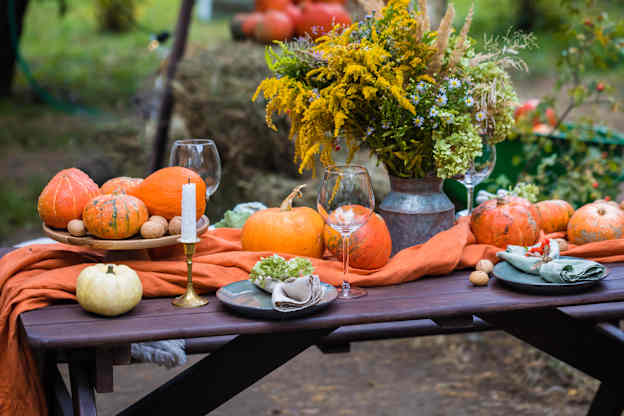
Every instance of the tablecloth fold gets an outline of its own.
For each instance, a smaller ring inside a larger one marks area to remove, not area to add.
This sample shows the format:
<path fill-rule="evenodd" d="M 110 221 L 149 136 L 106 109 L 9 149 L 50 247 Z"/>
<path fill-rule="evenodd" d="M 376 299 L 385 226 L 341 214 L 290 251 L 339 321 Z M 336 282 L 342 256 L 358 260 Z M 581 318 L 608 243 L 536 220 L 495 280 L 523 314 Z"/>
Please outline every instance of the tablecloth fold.
<path fill-rule="evenodd" d="M 0 259 L 0 414 L 4 416 L 38 416 L 47 415 L 44 392 L 38 379 L 36 365 L 31 350 L 18 335 L 18 316 L 22 312 L 43 307 L 60 300 L 74 300 L 76 277 L 82 269 L 92 263 L 105 260 L 106 252 L 59 244 L 27 246 L 11 252 Z M 353 284 L 361 286 L 393 285 L 419 278 L 426 275 L 445 275 L 456 269 L 472 267 L 483 257 L 496 262 L 496 254 L 501 248 L 476 243 L 467 219 L 461 219 L 452 228 L 435 236 L 426 243 L 405 249 L 395 255 L 385 267 L 375 270 L 352 270 L 349 277 Z M 224 228 L 206 232 L 197 247 L 193 267 L 195 288 L 202 293 L 209 292 L 232 282 L 248 278 L 249 271 L 261 257 L 272 255 L 268 252 L 246 252 L 241 250 L 240 230 Z M 186 282 L 186 267 L 181 246 L 150 250 L 150 260 L 115 261 L 127 265 L 136 270 L 143 283 L 144 297 L 174 296 L 183 293 Z M 605 262 L 624 261 L 624 239 L 571 247 L 564 255 L 586 257 Z M 338 286 L 342 280 L 342 264 L 332 259 L 310 259 L 322 281 Z M 293 256 L 282 254 L 286 259 Z"/>

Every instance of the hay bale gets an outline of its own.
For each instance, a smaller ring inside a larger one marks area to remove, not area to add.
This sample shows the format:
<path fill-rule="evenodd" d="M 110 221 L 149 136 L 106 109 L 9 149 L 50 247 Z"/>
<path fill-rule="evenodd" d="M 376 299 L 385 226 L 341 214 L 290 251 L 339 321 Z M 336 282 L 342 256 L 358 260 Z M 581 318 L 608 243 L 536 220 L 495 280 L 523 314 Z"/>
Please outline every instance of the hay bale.
<path fill-rule="evenodd" d="M 252 103 L 251 98 L 260 82 L 271 74 L 266 66 L 264 46 L 248 42 L 224 41 L 181 62 L 174 82 L 175 112 L 183 118 L 192 137 L 214 139 L 220 152 L 225 172 L 234 172 L 241 175 L 251 175 L 258 169 L 269 172 L 286 174 L 292 177 L 297 176 L 297 167 L 293 163 L 294 146 L 288 139 L 289 123 L 285 118 L 276 118 L 278 132 L 274 132 L 266 126 L 263 100 Z"/>

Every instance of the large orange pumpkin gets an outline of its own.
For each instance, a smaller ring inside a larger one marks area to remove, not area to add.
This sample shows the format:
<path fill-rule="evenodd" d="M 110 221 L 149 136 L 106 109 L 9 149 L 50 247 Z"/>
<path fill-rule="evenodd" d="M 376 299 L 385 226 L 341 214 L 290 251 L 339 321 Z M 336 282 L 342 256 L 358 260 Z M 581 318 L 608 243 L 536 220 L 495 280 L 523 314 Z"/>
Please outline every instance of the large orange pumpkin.
<path fill-rule="evenodd" d="M 262 42 L 267 43 L 277 40 L 283 41 L 288 39 L 294 34 L 294 25 L 289 15 L 284 12 L 275 10 L 271 10 L 266 13 L 263 19 L 259 21 L 255 28 L 254 35 L 255 39 Z"/>
<path fill-rule="evenodd" d="M 196 184 L 196 216 L 198 220 L 204 214 L 206 203 L 206 184 L 198 174 L 192 170 L 182 167 L 174 166 L 161 169 L 151 174 L 135 187 L 129 190 L 128 194 L 135 196 L 145 203 L 151 215 L 163 216 L 168 220 L 181 215 L 182 186 L 190 181 Z"/>
<path fill-rule="evenodd" d="M 302 14 L 297 23 L 296 28 L 297 35 L 304 36 L 307 34 L 315 39 L 327 33 L 336 25 L 348 26 L 351 25 L 351 19 L 348 13 L 342 5 L 334 3 L 317 3 L 305 2 L 302 7 Z"/>
<path fill-rule="evenodd" d="M 146 222 L 149 216 L 147 206 L 139 199 L 130 195 L 120 194 L 107 194 L 98 196 L 88 202 L 85 207 L 82 215 L 84 224 L 89 233 L 104 239 L 122 239 L 130 237 L 136 234 L 139 230 L 142 224 Z"/>
<path fill-rule="evenodd" d="M 69 221 L 76 219 L 80 219 L 85 205 L 92 198 L 100 193 L 98 185 L 84 172 L 75 168 L 62 170 L 55 175 L 44 188 L 38 199 L 37 209 L 42 220 L 49 226 L 57 228 L 66 228 Z"/>
<path fill-rule="evenodd" d="M 391 236 L 383 218 L 377 214 L 370 216 L 369 220 L 361 227 L 351 234 L 349 241 L 349 264 L 354 267 L 366 269 L 374 269 L 382 267 L 387 263 L 391 255 L 392 247 Z M 339 233 L 328 225 L 325 225 L 323 234 L 325 245 L 341 262 L 343 258 L 342 236 Z M 367 208 L 356 205 L 353 207 L 357 214 L 358 209 L 363 213 L 368 212 Z"/>
<path fill-rule="evenodd" d="M 598 202 L 585 205 L 577 210 L 571 217 L 567 227 L 568 239 L 571 243 L 579 245 L 597 241 L 616 239 L 622 238 L 624 234 L 624 212 L 620 209 L 608 203 L 602 202 Z"/>
<path fill-rule="evenodd" d="M 324 247 L 322 234 L 324 225 L 324 220 L 316 211 L 308 207 L 292 207 L 292 202 L 294 198 L 301 194 L 302 185 L 293 190 L 291 194 L 284 200 L 279 208 L 270 208 L 254 213 L 248 218 L 243 227 L 241 239 L 243 249 L 250 251 L 266 251 L 291 254 L 303 256 L 320 258 L 323 253 Z"/>
<path fill-rule="evenodd" d="M 122 177 L 117 177 L 109 180 L 104 183 L 100 189 L 102 194 L 124 194 L 128 193 L 128 190 L 136 186 L 144 180 L 142 178 Z"/>
<path fill-rule="evenodd" d="M 485 202 L 481 204 L 473 211 L 470 222 L 471 229 L 478 243 L 489 244 L 498 247 L 505 248 L 509 245 L 516 245 L 527 246 L 535 244 L 538 240 L 540 228 L 528 207 L 502 198 L 497 198 Z"/>
<path fill-rule="evenodd" d="M 507 195 L 502 198 L 509 203 L 518 205 L 526 207 L 537 222 L 539 227 L 539 212 L 536 207 L 535 204 L 531 203 L 528 199 L 521 197 L 513 195 Z"/>
<path fill-rule="evenodd" d="M 561 231 L 566 231 L 570 219 L 574 213 L 574 208 L 567 202 L 563 200 L 549 200 L 536 203 L 535 206 L 538 212 L 538 221 L 541 229 L 546 233 L 551 233 Z"/>

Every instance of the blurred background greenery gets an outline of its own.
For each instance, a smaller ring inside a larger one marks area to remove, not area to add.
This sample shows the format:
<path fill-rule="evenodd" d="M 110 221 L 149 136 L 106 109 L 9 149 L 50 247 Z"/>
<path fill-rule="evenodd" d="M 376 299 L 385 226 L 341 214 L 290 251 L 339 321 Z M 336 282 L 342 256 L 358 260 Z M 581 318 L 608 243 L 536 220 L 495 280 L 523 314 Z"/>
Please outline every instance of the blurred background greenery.
<path fill-rule="evenodd" d="M 120 2 L 130 7 L 117 23 L 101 11 L 118 0 L 31 0 L 26 13 L 20 49 L 32 75 L 30 80 L 18 66 L 12 96 L 0 99 L 0 166 L 3 176 L 0 186 L 0 243 L 14 242 L 40 233 L 35 205 L 38 194 L 47 181 L 56 171 L 69 166 L 88 167 L 93 176 L 145 175 L 151 150 L 149 135 L 145 127 L 153 108 L 154 83 L 171 41 L 151 52 L 148 47 L 153 35 L 174 29 L 180 2 L 168 0 L 142 0 Z M 511 28 L 521 28 L 535 32 L 539 47 L 523 55 L 532 71 L 513 74 L 522 99 L 541 96 L 553 88 L 556 73 L 555 64 L 565 44 L 560 28 L 571 19 L 563 6 L 555 0 L 475 0 L 475 18 L 470 33 L 477 40 L 486 35 L 504 35 Z M 227 51 L 232 46 L 228 25 L 234 10 L 252 9 L 252 0 L 233 2 L 216 0 L 214 19 L 207 23 L 194 20 L 190 33 L 187 56 L 198 56 L 203 50 L 214 48 Z M 617 95 L 622 95 L 622 59 L 610 62 L 607 67 L 590 75 L 615 85 Z M 624 15 L 624 5 L 620 2 L 597 0 L 604 13 Z M 458 10 L 456 23 L 461 24 L 473 0 L 458 0 L 453 2 Z M 600 113 L 600 120 L 624 131 L 621 117 Z M 45 96 L 33 89 L 33 80 L 55 100 L 56 105 L 45 104 Z M 437 5 L 445 4 L 444 0 L 431 0 Z M 8 1 L 19 0 L 0 0 L 0 6 L 6 6 Z M 213 55 L 216 64 L 222 57 Z M 261 45 L 247 46 L 262 49 Z M 586 1 L 578 0 L 580 7 Z"/>

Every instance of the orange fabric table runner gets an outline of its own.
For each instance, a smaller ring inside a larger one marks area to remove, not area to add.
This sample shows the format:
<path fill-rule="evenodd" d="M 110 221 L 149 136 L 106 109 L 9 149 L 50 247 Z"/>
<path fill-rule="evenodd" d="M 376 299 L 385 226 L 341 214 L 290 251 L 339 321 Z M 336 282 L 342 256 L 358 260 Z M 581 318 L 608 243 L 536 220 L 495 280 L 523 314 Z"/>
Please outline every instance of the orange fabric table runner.
<path fill-rule="evenodd" d="M 75 300 L 75 287 L 77 275 L 87 265 L 104 260 L 105 252 L 61 244 L 33 245 L 12 251 L 0 259 L 0 375 L 0 414 L 4 416 L 38 416 L 47 414 L 44 392 L 38 377 L 35 361 L 28 345 L 18 335 L 18 317 L 20 313 L 47 306 L 59 300 Z M 492 246 L 477 244 L 466 219 L 461 219 L 454 227 L 435 236 L 426 243 L 408 248 L 398 253 L 382 268 L 375 270 L 352 269 L 349 278 L 353 284 L 363 286 L 377 286 L 398 284 L 428 275 L 445 275 L 457 269 L 472 267 L 481 259 L 486 258 L 496 262 L 495 253 L 501 249 Z M 261 258 L 273 254 L 266 252 L 246 252 L 241 250 L 239 229 L 218 229 L 204 233 L 194 255 L 193 280 L 199 293 L 209 292 L 235 281 L 246 279 L 253 265 Z M 183 294 L 186 284 L 186 265 L 181 247 L 151 250 L 152 261 L 120 261 L 137 271 L 143 285 L 144 297 L 167 297 Z M 583 257 L 605 262 L 624 261 L 624 239 L 570 247 L 565 255 Z M 310 259 L 322 281 L 338 286 L 342 281 L 342 264 L 332 259 Z M 561 237 L 562 232 L 551 237 Z"/>

